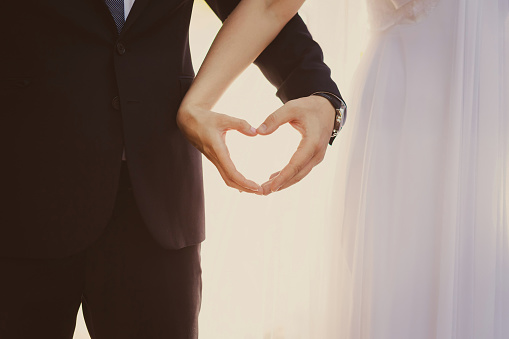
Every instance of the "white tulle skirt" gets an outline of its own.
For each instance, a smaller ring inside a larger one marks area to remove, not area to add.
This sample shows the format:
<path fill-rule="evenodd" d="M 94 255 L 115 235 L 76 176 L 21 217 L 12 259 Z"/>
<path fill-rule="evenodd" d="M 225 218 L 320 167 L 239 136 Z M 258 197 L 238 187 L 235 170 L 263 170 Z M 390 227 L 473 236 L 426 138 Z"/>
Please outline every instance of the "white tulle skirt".
<path fill-rule="evenodd" d="M 331 293 L 331 302 L 338 305 L 330 310 L 337 324 L 328 338 L 355 339 L 509 339 L 509 142 L 508 1 L 490 0 L 443 0 L 426 18 L 415 24 L 394 26 L 373 36 L 358 72 L 356 98 L 350 101 L 350 117 L 341 140 L 348 152 L 340 157 L 337 171 L 336 192 L 345 191 L 334 199 L 337 229 L 331 238 L 338 260 L 330 281 L 340 287 Z"/>

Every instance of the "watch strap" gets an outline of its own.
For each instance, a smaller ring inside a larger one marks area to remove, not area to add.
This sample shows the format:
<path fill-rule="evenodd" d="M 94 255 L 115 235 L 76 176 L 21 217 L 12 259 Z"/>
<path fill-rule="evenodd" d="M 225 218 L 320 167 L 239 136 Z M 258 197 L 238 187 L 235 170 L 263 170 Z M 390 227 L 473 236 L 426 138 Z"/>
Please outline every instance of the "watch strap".
<path fill-rule="evenodd" d="M 336 95 L 332 93 L 326 92 L 316 92 L 311 95 L 320 96 L 326 98 L 331 104 L 334 107 L 335 111 L 334 125 L 329 142 L 329 145 L 331 145 L 336 137 L 343 127 L 346 120 L 347 112 L 347 107 L 345 103 L 341 98 Z"/>

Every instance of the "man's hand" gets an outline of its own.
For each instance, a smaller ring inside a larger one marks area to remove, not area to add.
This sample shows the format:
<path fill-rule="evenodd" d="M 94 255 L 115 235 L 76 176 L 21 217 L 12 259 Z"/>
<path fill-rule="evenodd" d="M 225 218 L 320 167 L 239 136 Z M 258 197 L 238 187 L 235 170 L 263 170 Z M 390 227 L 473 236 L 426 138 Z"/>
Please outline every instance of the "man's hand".
<path fill-rule="evenodd" d="M 334 126 L 335 110 L 328 100 L 319 96 L 310 96 L 290 101 L 270 115 L 266 119 L 257 130 L 258 134 L 265 135 L 272 134 L 281 124 L 289 123 L 302 134 L 302 139 L 296 151 L 288 163 L 282 170 L 271 175 L 270 179 L 262 185 L 264 195 L 284 189 L 298 182 L 302 179 L 318 164 L 323 160 L 330 137 Z"/>
<path fill-rule="evenodd" d="M 245 178 L 235 167 L 232 161 L 227 147 L 225 141 L 225 135 L 228 130 L 236 130 L 247 136 L 257 136 L 256 130 L 250 124 L 243 120 L 220 114 L 198 107 L 185 107 L 181 106 L 177 115 L 177 123 L 180 129 L 189 141 L 199 150 L 215 165 L 226 184 L 230 187 L 243 191 L 262 195 L 262 188 L 256 183 Z"/>

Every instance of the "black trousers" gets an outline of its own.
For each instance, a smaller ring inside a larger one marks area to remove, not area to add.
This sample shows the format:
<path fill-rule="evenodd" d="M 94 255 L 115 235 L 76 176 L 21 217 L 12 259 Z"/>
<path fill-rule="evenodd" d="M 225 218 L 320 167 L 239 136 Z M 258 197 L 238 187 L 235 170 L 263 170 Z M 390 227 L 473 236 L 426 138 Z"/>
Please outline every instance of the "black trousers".
<path fill-rule="evenodd" d="M 167 250 L 160 247 L 144 227 L 132 193 L 126 165 L 123 165 L 118 194 L 112 218 L 103 235 L 91 248 L 70 257 L 55 259 L 36 259 L 0 258 L 0 339 L 17 339 L 46 338 L 57 339 L 72 338 L 75 326 L 77 312 L 81 303 L 87 327 L 92 339 L 138 338 L 147 339 L 158 338 L 193 339 L 198 337 L 197 322 L 201 299 L 200 244 L 179 250 Z"/>

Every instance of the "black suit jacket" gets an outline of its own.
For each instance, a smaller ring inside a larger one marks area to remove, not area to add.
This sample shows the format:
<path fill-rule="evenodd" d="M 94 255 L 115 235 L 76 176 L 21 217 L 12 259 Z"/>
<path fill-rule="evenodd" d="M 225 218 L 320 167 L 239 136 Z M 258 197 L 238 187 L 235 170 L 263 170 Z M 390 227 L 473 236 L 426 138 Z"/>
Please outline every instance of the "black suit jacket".
<path fill-rule="evenodd" d="M 28 0 L 24 1 L 4 1 L 0 15 L 1 48 L 0 53 L 0 105 L 1 109 L 0 148 L 3 200 L 0 219 L 0 256 L 54 257 L 72 254 L 85 248 L 98 238 L 110 219 L 115 199 L 122 152 L 124 144 L 135 195 L 144 221 L 156 240 L 167 248 L 175 249 L 201 242 L 204 238 L 204 218 L 201 156 L 180 133 L 175 120 L 178 107 L 194 76 L 188 44 L 188 32 L 193 0 L 136 0 L 122 32 L 118 36 L 114 22 L 103 0 Z M 321 90 L 339 93 L 322 58 L 321 49 L 312 39 L 301 19 L 296 15 L 256 62 L 265 75 L 278 89 L 277 95 L 285 101 Z M 237 4 L 239 0 L 208 0 L 211 7 L 223 21 Z"/>

